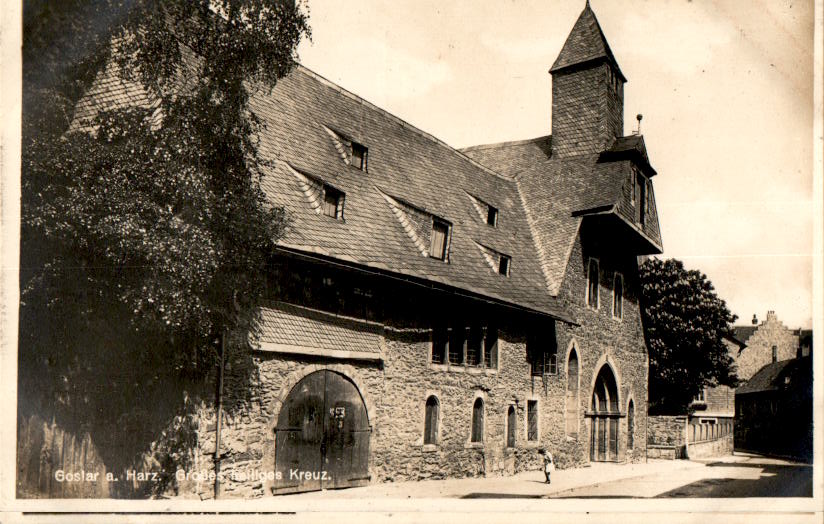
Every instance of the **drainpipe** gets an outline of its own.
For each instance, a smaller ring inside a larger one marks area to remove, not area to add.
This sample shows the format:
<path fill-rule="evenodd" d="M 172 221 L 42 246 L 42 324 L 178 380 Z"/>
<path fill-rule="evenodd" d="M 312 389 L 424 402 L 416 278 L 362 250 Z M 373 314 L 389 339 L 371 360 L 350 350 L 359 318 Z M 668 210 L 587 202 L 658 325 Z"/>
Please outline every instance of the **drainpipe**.
<path fill-rule="evenodd" d="M 220 475 L 221 457 L 220 453 L 221 435 L 222 405 L 224 373 L 224 364 L 226 331 L 224 330 L 221 334 L 219 363 L 218 374 L 218 380 L 216 394 L 216 430 L 215 441 L 214 464 L 215 469 L 214 492 L 214 499 L 218 500 L 220 491 Z"/>

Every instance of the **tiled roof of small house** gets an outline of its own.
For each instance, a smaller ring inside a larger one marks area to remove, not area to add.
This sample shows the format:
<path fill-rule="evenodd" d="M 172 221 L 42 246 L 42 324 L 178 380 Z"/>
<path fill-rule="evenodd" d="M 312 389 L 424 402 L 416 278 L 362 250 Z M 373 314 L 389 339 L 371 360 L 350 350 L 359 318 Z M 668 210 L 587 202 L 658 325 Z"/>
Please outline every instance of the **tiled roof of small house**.
<path fill-rule="evenodd" d="M 768 364 L 755 373 L 747 382 L 747 383 L 736 389 L 735 394 L 738 395 L 769 391 L 778 391 L 801 380 L 805 381 L 811 379 L 811 357 L 796 358 L 780 361 Z M 804 374 L 808 375 L 806 378 Z"/>
<path fill-rule="evenodd" d="M 381 354 L 381 337 L 383 333 L 383 325 L 354 319 L 282 302 L 270 302 L 261 308 L 261 332 L 256 344 L 262 351 L 288 351 L 292 348 L 299 348 L 304 352 L 308 348 L 326 352 L 333 352 L 350 356 L 364 354 L 378 358 Z"/>
<path fill-rule="evenodd" d="M 536 249 L 516 183 L 491 171 L 451 147 L 313 73 L 304 67 L 300 67 L 278 82 L 270 94 L 264 91 L 253 96 L 249 104 L 266 126 L 260 137 L 260 154 L 274 163 L 265 173 L 263 187 L 273 204 L 286 208 L 293 221 L 281 241 L 282 247 L 318 254 L 364 266 L 386 270 L 439 283 L 562 318 L 569 317 L 547 292 Z M 447 262 L 428 256 L 430 232 L 433 216 L 449 222 L 452 229 Z M 317 189 L 325 184 L 345 193 L 343 221 L 319 213 Z M 348 165 L 346 145 L 350 140 L 368 147 L 367 171 Z M 498 273 L 493 257 L 501 254 L 512 256 L 509 277 Z M 496 227 L 486 224 L 486 204 L 499 210 Z"/>
<path fill-rule="evenodd" d="M 530 197 L 523 199 L 528 219 L 535 232 L 541 264 L 551 294 L 556 295 L 559 291 L 579 227 L 584 216 L 593 212 L 614 211 L 632 223 L 632 211 L 624 205 L 623 191 L 628 190 L 625 185 L 632 166 L 630 160 L 603 161 L 599 153 L 554 159 L 550 154 L 551 135 L 530 140 L 475 146 L 462 150 L 469 156 L 492 169 L 515 180 L 521 193 Z M 654 204 L 650 221 L 650 237 L 653 242 L 660 246 L 660 236 Z"/>
<path fill-rule="evenodd" d="M 550 70 L 552 73 L 580 64 L 600 59 L 610 60 L 621 79 L 626 81 L 610 48 L 594 13 L 588 2 L 576 22 L 555 62 Z"/>

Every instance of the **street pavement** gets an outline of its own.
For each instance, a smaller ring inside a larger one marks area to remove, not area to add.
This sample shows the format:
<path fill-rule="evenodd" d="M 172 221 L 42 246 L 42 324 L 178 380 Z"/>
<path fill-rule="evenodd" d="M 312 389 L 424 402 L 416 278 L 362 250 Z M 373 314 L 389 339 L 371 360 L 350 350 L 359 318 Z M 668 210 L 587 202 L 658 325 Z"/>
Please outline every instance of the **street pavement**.
<path fill-rule="evenodd" d="M 701 460 L 652 460 L 638 464 L 593 463 L 587 467 L 555 471 L 550 484 L 545 484 L 542 471 L 530 471 L 506 477 L 431 480 L 415 482 L 377 483 L 365 487 L 323 491 L 281 496 L 282 500 L 327 500 L 372 498 L 395 499 L 438 498 L 472 499 L 551 498 L 645 498 L 718 497 L 812 497 L 812 466 L 748 454 L 737 455 Z"/>
<path fill-rule="evenodd" d="M 683 498 L 803 497 L 812 497 L 812 466 L 788 461 L 749 454 L 738 454 L 733 456 L 695 461 L 702 466 L 669 471 L 665 471 L 643 476 L 577 487 L 550 495 L 551 498 Z"/>

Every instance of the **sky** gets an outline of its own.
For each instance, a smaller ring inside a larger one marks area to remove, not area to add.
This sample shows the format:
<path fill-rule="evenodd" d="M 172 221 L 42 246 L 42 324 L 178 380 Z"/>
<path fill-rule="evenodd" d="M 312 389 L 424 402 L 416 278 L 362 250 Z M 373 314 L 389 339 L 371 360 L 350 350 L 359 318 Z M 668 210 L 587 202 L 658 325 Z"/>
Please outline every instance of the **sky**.
<path fill-rule="evenodd" d="M 755 313 L 761 321 L 771 309 L 789 328 L 812 326 L 813 180 L 813 2 L 796 0 L 591 0 L 591 6 L 626 78 L 624 134 L 631 134 L 637 125 L 635 114 L 643 114 L 641 129 L 652 164 L 659 173 L 653 180 L 664 246 L 663 258 L 676 258 L 706 274 L 741 324 L 748 324 Z M 299 46 L 300 61 L 315 72 L 455 147 L 531 138 L 551 133 L 551 79 L 548 71 L 585 4 L 584 0 L 390 0 L 306 0 L 313 37 Z"/>

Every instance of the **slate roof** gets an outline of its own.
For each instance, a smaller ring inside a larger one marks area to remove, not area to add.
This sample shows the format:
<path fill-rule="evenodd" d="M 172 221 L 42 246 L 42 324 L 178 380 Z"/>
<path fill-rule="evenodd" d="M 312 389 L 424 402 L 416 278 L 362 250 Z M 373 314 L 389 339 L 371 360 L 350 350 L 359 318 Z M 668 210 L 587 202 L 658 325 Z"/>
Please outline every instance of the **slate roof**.
<path fill-rule="evenodd" d="M 770 391 L 778 391 L 785 388 L 784 378 L 788 376 L 791 378 L 790 384 L 797 382 L 797 379 L 804 373 L 811 374 L 811 357 L 797 358 L 775 362 L 767 365 L 762 368 L 753 375 L 746 384 L 736 389 L 736 395 Z"/>
<path fill-rule="evenodd" d="M 475 146 L 464 149 L 464 153 L 497 172 L 515 180 L 522 195 L 529 195 L 523 201 L 527 216 L 536 238 L 541 265 L 550 293 L 556 296 L 560 289 L 575 239 L 584 216 L 594 212 L 614 211 L 632 223 L 632 218 L 622 204 L 624 185 L 631 171 L 631 162 L 627 160 L 602 162 L 600 153 L 553 159 L 550 154 L 551 135 L 528 140 Z M 651 219 L 651 240 L 660 245 L 657 220 L 654 210 Z"/>
<path fill-rule="evenodd" d="M 261 308 L 261 332 L 259 340 L 264 351 L 272 344 L 340 352 L 381 354 L 380 340 L 383 334 L 383 326 L 376 323 L 363 321 L 281 302 L 272 302 Z"/>
<path fill-rule="evenodd" d="M 384 270 L 434 282 L 566 320 L 572 319 L 547 291 L 537 251 L 516 182 L 489 170 L 455 149 L 343 89 L 300 65 L 270 91 L 266 87 L 254 91 L 249 104 L 265 125 L 258 142 L 261 157 L 273 164 L 263 169 L 262 187 L 273 205 L 285 207 L 292 222 L 279 244 L 284 248 L 331 257 L 347 263 Z M 141 87 L 120 80 L 113 65 L 103 71 L 75 109 L 75 129 L 97 112 L 130 105 L 157 107 Z M 428 257 L 429 233 L 433 216 L 447 221 L 451 227 L 448 262 Z M 344 221 L 322 215 L 319 201 L 324 184 L 344 193 Z M 368 147 L 367 172 L 350 166 L 342 142 L 353 140 Z M 488 258 L 491 252 L 511 256 L 509 276 L 499 275 Z M 498 209 L 498 227 L 488 226 L 478 204 L 485 203 Z"/>
<path fill-rule="evenodd" d="M 386 270 L 439 283 L 562 318 L 569 317 L 547 292 L 536 248 L 516 182 L 479 165 L 465 155 L 301 66 L 278 82 L 270 94 L 265 89 L 252 96 L 250 105 L 266 126 L 259 139 L 262 157 L 273 161 L 273 167 L 265 170 L 262 186 L 274 205 L 285 207 L 293 221 L 279 244 L 286 248 L 323 255 L 354 264 Z M 300 183 L 308 180 L 334 187 L 345 194 L 344 220 L 337 220 L 317 212 Z M 415 236 L 428 235 L 433 215 L 448 221 L 452 229 L 448 263 L 424 255 L 429 246 L 428 236 L 422 241 Z M 355 141 L 368 147 L 368 172 L 346 164 L 335 136 Z M 510 276 L 500 275 L 489 265 L 480 246 L 512 257 Z M 488 226 L 476 207 L 478 199 L 499 209 L 498 227 Z"/>
<path fill-rule="evenodd" d="M 604 59 L 611 62 L 621 79 L 626 83 L 626 79 L 622 73 L 610 48 L 594 13 L 588 2 L 578 18 L 559 55 L 551 68 L 549 72 L 554 73 L 573 66 L 600 59 Z"/>

